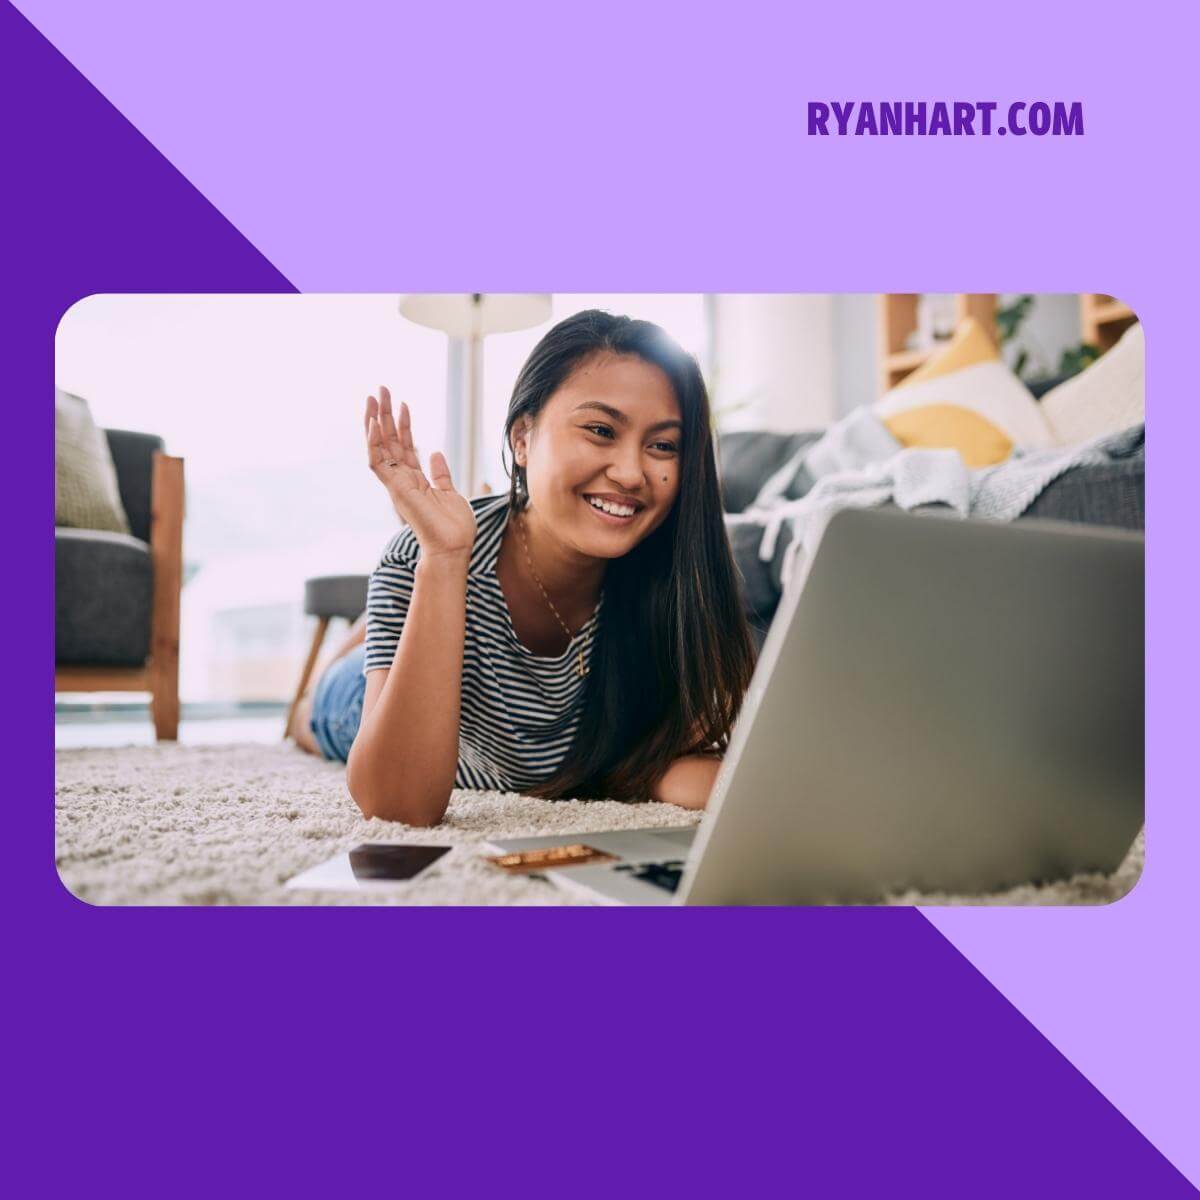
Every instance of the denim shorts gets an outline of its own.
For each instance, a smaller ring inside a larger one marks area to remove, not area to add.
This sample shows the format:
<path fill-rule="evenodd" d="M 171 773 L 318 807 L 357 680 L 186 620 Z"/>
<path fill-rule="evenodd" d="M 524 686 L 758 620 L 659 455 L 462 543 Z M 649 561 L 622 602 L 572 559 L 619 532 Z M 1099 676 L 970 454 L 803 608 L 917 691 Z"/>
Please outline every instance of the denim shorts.
<path fill-rule="evenodd" d="M 363 668 L 365 657 L 365 644 L 360 644 L 329 667 L 322 675 L 314 694 L 310 728 L 324 759 L 346 761 L 360 724 L 366 683 Z"/>

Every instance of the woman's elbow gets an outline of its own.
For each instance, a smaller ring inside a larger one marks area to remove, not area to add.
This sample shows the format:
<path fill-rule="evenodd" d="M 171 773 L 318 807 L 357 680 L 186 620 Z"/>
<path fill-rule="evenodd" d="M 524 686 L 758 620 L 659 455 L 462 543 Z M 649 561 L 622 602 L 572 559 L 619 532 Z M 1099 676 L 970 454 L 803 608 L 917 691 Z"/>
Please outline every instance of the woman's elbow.
<path fill-rule="evenodd" d="M 441 822 L 448 807 L 448 795 L 444 798 L 427 798 L 369 791 L 356 793 L 352 791 L 351 795 L 365 819 L 376 819 L 400 823 L 414 827 L 432 828 Z"/>
<path fill-rule="evenodd" d="M 416 827 L 433 827 L 441 822 L 448 807 L 450 793 L 440 791 L 426 795 L 398 791 L 394 786 L 387 787 L 357 778 L 348 769 L 347 786 L 351 796 L 364 818 L 396 822 Z"/>
<path fill-rule="evenodd" d="M 659 779 L 652 792 L 652 799 L 690 809 L 697 810 L 705 808 L 721 765 L 721 759 L 715 756 L 692 754 L 675 760 L 664 775 Z"/>

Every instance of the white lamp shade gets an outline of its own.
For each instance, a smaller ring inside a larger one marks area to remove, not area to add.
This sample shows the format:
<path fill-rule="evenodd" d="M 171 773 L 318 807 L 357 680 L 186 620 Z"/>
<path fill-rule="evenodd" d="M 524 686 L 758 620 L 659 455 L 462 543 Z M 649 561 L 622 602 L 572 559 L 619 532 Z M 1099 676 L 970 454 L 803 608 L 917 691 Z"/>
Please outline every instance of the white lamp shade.
<path fill-rule="evenodd" d="M 551 294 L 407 294 L 400 297 L 399 308 L 402 315 L 413 322 L 462 338 L 527 329 L 548 321 L 552 315 Z"/>

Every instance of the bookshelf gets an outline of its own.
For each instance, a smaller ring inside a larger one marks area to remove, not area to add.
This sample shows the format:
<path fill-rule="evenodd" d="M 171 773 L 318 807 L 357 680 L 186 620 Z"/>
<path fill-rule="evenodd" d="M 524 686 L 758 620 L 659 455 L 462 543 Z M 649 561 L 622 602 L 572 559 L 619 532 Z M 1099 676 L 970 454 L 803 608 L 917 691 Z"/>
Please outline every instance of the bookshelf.
<path fill-rule="evenodd" d="M 920 366 L 944 343 L 940 342 L 922 350 L 906 348 L 907 339 L 917 328 L 918 293 L 901 294 L 894 293 L 879 295 L 880 317 L 880 391 L 887 391 Z M 975 318 L 994 341 L 998 340 L 995 317 L 997 294 L 955 294 L 955 326 L 969 316 Z"/>
<path fill-rule="evenodd" d="M 1111 295 L 1085 293 L 1080 296 L 1082 338 L 1085 343 L 1097 346 L 1102 353 L 1111 348 L 1128 328 L 1138 320 L 1133 310 Z"/>

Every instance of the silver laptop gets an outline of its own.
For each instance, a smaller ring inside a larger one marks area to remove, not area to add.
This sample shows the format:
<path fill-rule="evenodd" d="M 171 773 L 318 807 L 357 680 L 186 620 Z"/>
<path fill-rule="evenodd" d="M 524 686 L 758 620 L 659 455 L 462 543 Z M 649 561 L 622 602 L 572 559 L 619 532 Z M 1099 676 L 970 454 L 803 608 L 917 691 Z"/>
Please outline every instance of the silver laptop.
<path fill-rule="evenodd" d="M 1144 811 L 1144 540 L 1140 534 L 1043 521 L 997 524 L 879 510 L 842 510 L 829 520 L 804 579 L 786 593 L 773 622 L 702 823 L 694 833 L 663 829 L 496 842 L 501 853 L 577 841 L 617 855 L 618 862 L 548 871 L 555 883 L 616 904 L 866 904 L 905 890 L 974 894 L 1117 868 L 1142 824 Z"/>

